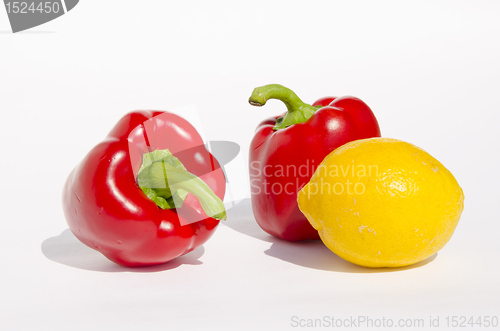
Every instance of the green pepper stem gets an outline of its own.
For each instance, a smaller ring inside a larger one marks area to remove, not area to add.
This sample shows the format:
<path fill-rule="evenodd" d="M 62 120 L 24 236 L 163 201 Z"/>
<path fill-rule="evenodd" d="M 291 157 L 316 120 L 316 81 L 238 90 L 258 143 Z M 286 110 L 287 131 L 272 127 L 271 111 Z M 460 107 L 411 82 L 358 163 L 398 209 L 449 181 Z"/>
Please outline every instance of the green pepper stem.
<path fill-rule="evenodd" d="M 176 191 L 181 189 L 190 192 L 198 198 L 203 209 L 208 216 L 220 220 L 224 220 L 227 218 L 223 202 L 210 188 L 203 180 L 191 173 L 184 170 L 176 169 L 167 164 L 164 164 L 165 168 L 166 177 L 171 191 Z"/>
<path fill-rule="evenodd" d="M 177 158 L 176 158 L 166 150 L 162 155 L 149 153 L 153 161 L 148 161 L 149 165 L 140 169 L 137 180 L 139 186 L 147 196 L 163 209 L 180 208 L 188 191 L 196 196 L 200 202 L 202 208 L 208 216 L 220 220 L 225 220 L 227 217 L 223 202 L 210 188 L 202 179 L 191 173 L 186 170 Z M 168 153 L 166 157 L 164 153 Z"/>
<path fill-rule="evenodd" d="M 249 99 L 249 103 L 254 106 L 264 106 L 269 99 L 277 99 L 283 102 L 286 106 L 288 111 L 284 116 L 277 119 L 277 124 L 272 128 L 275 130 L 283 129 L 294 124 L 305 122 L 316 112 L 317 108 L 305 103 L 291 90 L 279 84 L 270 84 L 264 86 L 258 87 L 254 89 Z"/>

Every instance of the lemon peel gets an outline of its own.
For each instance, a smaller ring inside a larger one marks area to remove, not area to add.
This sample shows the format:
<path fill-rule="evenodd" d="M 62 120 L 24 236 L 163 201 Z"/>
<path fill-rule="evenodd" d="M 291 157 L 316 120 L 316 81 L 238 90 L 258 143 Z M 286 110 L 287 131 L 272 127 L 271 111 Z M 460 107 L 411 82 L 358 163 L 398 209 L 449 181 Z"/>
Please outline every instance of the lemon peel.
<path fill-rule="evenodd" d="M 440 162 L 419 147 L 396 139 L 384 138 L 371 138 L 350 142 L 340 147 L 329 154 L 318 167 L 308 184 L 302 188 L 298 195 L 298 204 L 300 209 L 314 228 L 319 232 L 320 237 L 327 247 L 344 259 L 353 263 L 367 267 L 398 267 L 410 265 L 422 261 L 439 251 L 450 239 L 460 219 L 464 206 L 464 196 L 463 191 L 454 177 Z"/>

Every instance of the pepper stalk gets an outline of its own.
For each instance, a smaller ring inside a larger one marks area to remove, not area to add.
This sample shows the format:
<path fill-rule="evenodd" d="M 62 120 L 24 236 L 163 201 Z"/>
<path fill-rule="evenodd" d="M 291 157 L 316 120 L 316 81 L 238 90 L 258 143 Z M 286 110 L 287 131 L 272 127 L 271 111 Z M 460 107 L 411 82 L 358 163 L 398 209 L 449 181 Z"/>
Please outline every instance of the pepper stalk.
<path fill-rule="evenodd" d="M 305 122 L 321 107 L 315 107 L 305 103 L 291 90 L 279 84 L 271 84 L 259 87 L 254 89 L 249 99 L 249 103 L 254 106 L 264 106 L 269 99 L 277 99 L 283 102 L 286 106 L 288 111 L 283 117 L 279 117 L 273 129 L 274 130 L 284 129 L 294 124 Z"/>
<path fill-rule="evenodd" d="M 210 188 L 202 179 L 187 171 L 183 164 L 167 149 L 165 150 L 157 150 L 143 155 L 143 162 L 137 176 L 137 183 L 143 192 L 162 209 L 168 209 L 181 208 L 184 200 L 189 192 L 197 197 L 203 209 L 208 216 L 218 220 L 225 220 L 227 217 L 223 202 Z"/>

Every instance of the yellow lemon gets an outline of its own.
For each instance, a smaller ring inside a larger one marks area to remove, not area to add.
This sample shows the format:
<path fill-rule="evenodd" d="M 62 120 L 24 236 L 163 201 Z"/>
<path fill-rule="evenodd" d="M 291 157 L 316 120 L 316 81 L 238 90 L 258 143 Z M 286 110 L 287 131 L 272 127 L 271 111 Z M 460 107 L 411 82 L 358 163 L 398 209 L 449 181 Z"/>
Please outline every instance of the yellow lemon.
<path fill-rule="evenodd" d="M 462 213 L 464 204 L 464 194 L 453 175 L 438 161 L 422 149 L 411 144 L 396 139 L 380 138 L 371 138 L 348 143 L 331 152 L 317 168 L 309 183 L 298 193 L 299 208 L 318 232 L 325 245 L 339 256 L 353 263 L 368 267 L 399 267 L 413 264 L 432 256 L 450 240 Z"/>

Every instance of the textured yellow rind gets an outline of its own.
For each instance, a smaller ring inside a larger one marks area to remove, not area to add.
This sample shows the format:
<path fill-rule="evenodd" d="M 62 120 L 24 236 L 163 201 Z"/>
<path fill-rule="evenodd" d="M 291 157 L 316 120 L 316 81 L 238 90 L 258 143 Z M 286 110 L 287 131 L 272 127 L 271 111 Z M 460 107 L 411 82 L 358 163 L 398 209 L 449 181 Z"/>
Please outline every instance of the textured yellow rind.
<path fill-rule="evenodd" d="M 422 149 L 408 143 L 394 139 L 382 138 L 371 138 L 348 143 L 335 150 L 324 159 L 309 182 L 298 194 L 299 208 L 318 232 L 323 241 L 334 253 L 353 263 L 368 267 L 399 267 L 414 264 L 431 256 L 441 249 L 451 238 L 461 216 L 464 204 L 464 194 L 454 177 L 442 164 Z M 345 188 L 340 194 L 340 187 Z M 350 187 L 350 193 L 346 190 Z"/>

